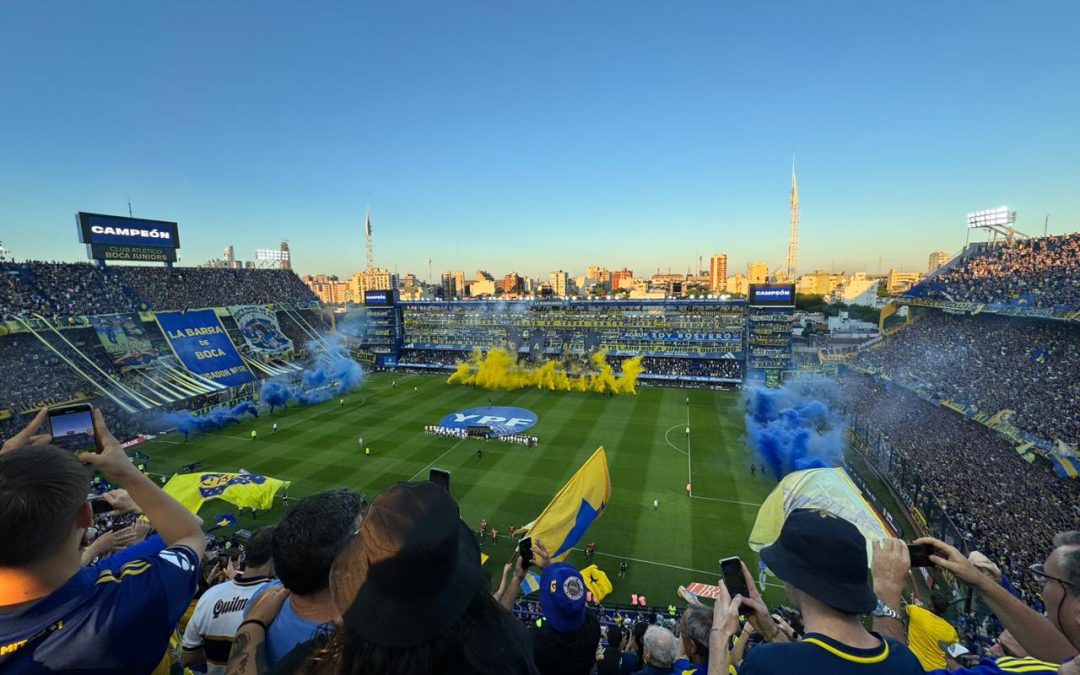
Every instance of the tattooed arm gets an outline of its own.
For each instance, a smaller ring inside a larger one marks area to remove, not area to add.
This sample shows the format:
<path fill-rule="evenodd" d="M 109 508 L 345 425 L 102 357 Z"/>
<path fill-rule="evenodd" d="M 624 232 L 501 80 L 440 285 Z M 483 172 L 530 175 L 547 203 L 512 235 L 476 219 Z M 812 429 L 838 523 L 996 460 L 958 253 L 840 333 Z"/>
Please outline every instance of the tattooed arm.
<path fill-rule="evenodd" d="M 226 670 L 226 675 L 264 675 L 269 672 L 265 651 L 266 629 L 278 614 L 289 592 L 279 585 L 269 588 L 262 593 L 248 611 L 245 619 L 238 631 L 232 646 Z"/>

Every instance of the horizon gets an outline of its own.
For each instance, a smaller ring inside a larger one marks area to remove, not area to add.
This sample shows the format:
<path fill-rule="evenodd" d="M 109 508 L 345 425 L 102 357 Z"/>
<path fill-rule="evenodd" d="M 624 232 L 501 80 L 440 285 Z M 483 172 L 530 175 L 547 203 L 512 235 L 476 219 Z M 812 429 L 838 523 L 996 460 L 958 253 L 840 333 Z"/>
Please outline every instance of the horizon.
<path fill-rule="evenodd" d="M 1079 230 L 1080 133 L 1074 122 L 1080 99 L 1074 83 L 1080 48 L 1069 32 L 1080 17 L 1080 5 L 1060 2 L 1021 6 L 1003 2 L 817 7 L 788 2 L 766 7 L 721 6 L 700 1 L 670 8 L 641 3 L 447 6 L 432 2 L 390 7 L 260 5 L 151 7 L 132 2 L 55 11 L 42 4 L 15 2 L 0 30 L 11 104 L 0 110 L 7 137 L 0 144 L 0 239 L 15 259 L 86 261 L 72 225 L 76 211 L 128 215 L 179 222 L 181 266 L 203 265 L 232 244 L 242 260 L 287 238 L 297 274 L 350 276 L 365 267 L 364 210 L 371 209 L 376 266 L 426 280 L 429 257 L 434 283 L 444 270 L 545 277 L 558 268 L 579 277 L 590 264 L 650 277 L 657 269 L 682 274 L 719 251 L 728 255 L 730 277 L 755 260 L 782 269 L 787 256 L 791 160 L 797 154 L 801 221 L 798 272 L 925 272 L 931 251 L 959 252 L 966 240 L 966 213 L 1005 204 L 1018 212 L 1018 231 L 1057 234 Z"/>

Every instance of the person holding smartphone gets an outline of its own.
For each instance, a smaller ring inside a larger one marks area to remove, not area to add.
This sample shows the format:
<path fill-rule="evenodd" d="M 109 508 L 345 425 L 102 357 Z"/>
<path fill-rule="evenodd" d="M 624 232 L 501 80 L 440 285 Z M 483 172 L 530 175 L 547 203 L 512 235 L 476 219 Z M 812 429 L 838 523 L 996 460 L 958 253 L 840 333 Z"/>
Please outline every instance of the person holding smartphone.
<path fill-rule="evenodd" d="M 0 670 L 5 672 L 46 673 L 76 670 L 82 673 L 143 673 L 152 671 L 165 654 L 171 634 L 195 593 L 205 542 L 199 519 L 135 468 L 107 426 L 99 410 L 92 411 L 97 452 L 76 453 L 50 444 L 51 435 L 42 431 L 48 413 L 42 409 L 29 426 L 4 443 L 0 453 L 0 605 Z M 117 555 L 83 568 L 79 546 L 92 519 L 92 506 L 86 501 L 92 467 L 126 490 L 133 503 L 150 520 L 166 546 L 163 550 L 147 548 L 141 556 Z"/>
<path fill-rule="evenodd" d="M 731 593 L 722 580 L 709 637 L 709 672 L 726 673 L 732 661 L 729 646 L 739 627 L 739 614 L 745 613 L 768 644 L 757 646 L 746 656 L 739 669 L 740 675 L 792 675 L 828 673 L 832 675 L 916 675 L 924 672 L 919 662 L 903 643 L 866 630 L 861 621 L 862 616 L 874 612 L 880 603 L 869 581 L 866 540 L 854 524 L 821 510 L 795 509 L 788 515 L 777 541 L 761 550 L 761 557 L 771 571 L 784 582 L 789 598 L 802 613 L 806 632 L 799 642 L 790 642 L 773 620 L 756 590 L 748 570 L 743 566 L 745 584 L 753 598 Z"/>

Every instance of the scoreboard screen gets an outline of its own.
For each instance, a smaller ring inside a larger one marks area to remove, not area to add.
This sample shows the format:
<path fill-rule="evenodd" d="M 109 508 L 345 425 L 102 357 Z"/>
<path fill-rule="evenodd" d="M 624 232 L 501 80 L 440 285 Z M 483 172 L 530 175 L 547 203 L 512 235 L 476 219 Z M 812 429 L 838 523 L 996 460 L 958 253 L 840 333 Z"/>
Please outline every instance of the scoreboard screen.
<path fill-rule="evenodd" d="M 751 306 L 764 307 L 794 307 L 796 298 L 795 284 L 752 284 L 749 288 L 749 292 L 747 304 Z"/>
<path fill-rule="evenodd" d="M 176 262 L 176 250 L 180 247 L 177 222 L 143 219 L 79 212 L 77 218 L 79 241 L 86 244 L 90 258 L 98 260 L 153 262 Z"/>
<path fill-rule="evenodd" d="M 384 306 L 389 307 L 395 304 L 393 290 L 367 290 L 364 294 L 364 304 L 368 306 Z"/>

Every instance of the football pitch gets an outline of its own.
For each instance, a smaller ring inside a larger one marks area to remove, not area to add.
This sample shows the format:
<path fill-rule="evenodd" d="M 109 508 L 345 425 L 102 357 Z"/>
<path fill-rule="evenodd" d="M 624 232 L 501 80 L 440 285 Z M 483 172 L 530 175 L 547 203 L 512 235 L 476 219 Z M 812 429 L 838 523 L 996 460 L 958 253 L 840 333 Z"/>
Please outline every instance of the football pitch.
<path fill-rule="evenodd" d="M 651 606 L 677 602 L 676 587 L 693 582 L 717 583 L 719 558 L 740 555 L 756 575 L 756 556 L 746 546 L 758 507 L 776 481 L 750 473 L 751 455 L 743 440 L 744 424 L 738 393 L 640 387 L 637 395 L 602 398 L 596 394 L 534 390 L 492 391 L 446 385 L 444 376 L 377 373 L 343 399 L 312 406 L 298 406 L 185 441 L 176 433 L 143 445 L 154 472 L 170 475 L 191 462 L 201 462 L 200 471 L 249 471 L 291 481 L 290 502 L 325 489 L 346 488 L 373 497 L 397 481 L 426 480 L 430 467 L 451 471 L 451 492 L 460 505 L 463 519 L 476 530 L 482 518 L 501 533 L 497 544 L 488 535 L 481 550 L 491 556 L 485 566 L 496 586 L 504 563 L 511 558 L 515 543 L 505 536 L 509 523 L 519 527 L 532 520 L 598 446 L 606 448 L 612 485 L 610 504 L 566 561 L 585 567 L 584 545 L 596 542 L 595 563 L 610 576 L 615 588 L 607 602 L 629 603 L 631 594 L 645 594 Z M 535 412 L 539 422 L 525 433 L 540 438 L 536 448 L 501 442 L 440 437 L 423 433 L 424 426 L 438 424 L 445 415 L 471 407 L 512 406 Z M 239 513 L 233 505 L 217 500 L 207 502 L 200 513 L 209 526 L 222 512 L 238 515 L 237 529 L 276 523 L 285 511 L 279 499 L 271 512 Z M 617 577 L 622 560 L 629 562 L 626 578 Z M 773 588 L 767 594 L 773 602 L 781 599 L 782 591 Z M 358 442 L 360 435 L 373 454 L 365 456 Z M 691 479 L 695 496 L 688 498 L 684 488 Z"/>

